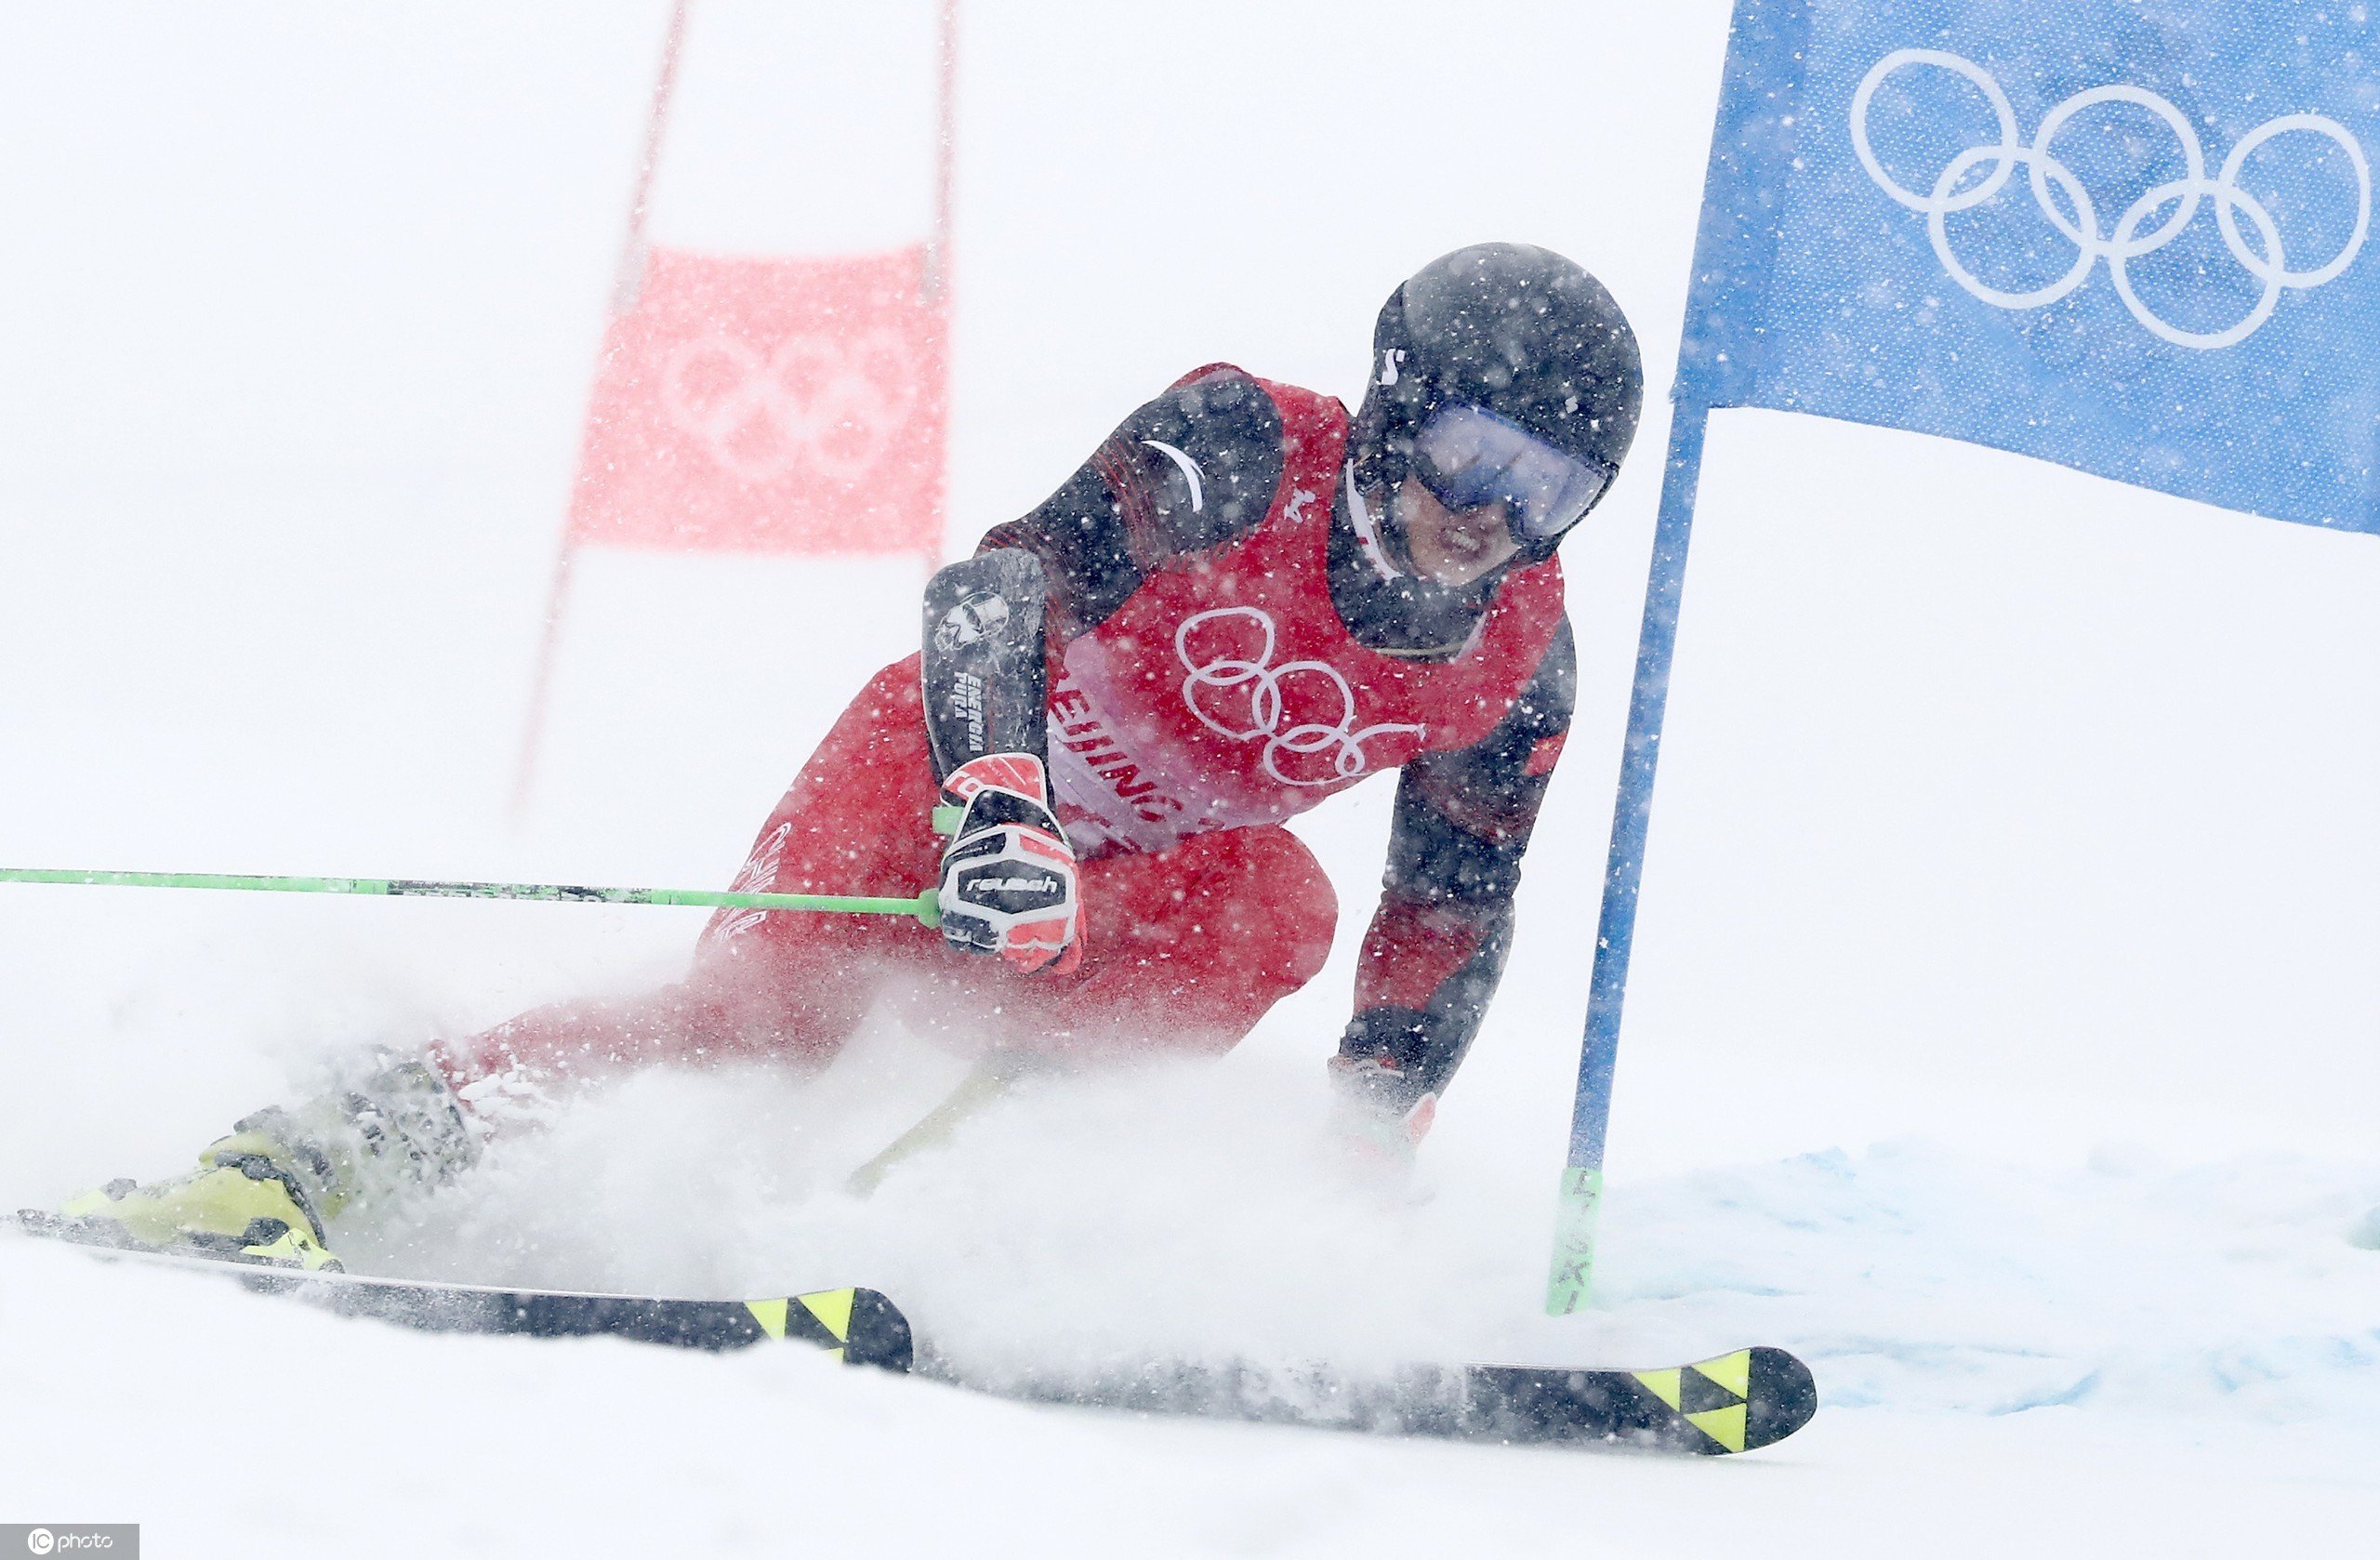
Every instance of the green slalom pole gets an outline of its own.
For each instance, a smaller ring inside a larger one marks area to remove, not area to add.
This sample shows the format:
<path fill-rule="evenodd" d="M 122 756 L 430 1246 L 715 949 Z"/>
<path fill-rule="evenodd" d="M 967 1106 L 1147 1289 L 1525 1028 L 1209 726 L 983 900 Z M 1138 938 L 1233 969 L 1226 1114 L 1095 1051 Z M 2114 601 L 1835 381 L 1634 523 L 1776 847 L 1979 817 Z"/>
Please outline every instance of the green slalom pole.
<path fill-rule="evenodd" d="M 336 878 L 0 868 L 0 882 L 257 891 L 271 892 L 679 906 L 909 916 L 931 929 L 940 924 L 936 892 L 930 889 L 912 898 L 826 895 L 531 884 Z"/>

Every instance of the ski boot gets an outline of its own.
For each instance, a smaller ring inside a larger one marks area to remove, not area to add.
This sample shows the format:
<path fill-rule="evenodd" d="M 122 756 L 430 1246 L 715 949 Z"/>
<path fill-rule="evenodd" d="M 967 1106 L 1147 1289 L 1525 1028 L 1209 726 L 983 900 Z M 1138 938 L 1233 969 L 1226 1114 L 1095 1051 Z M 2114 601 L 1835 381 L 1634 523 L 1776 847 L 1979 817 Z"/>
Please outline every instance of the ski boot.
<path fill-rule="evenodd" d="M 326 1222 L 346 1210 L 414 1188 L 434 1188 L 477 1160 L 480 1146 L 451 1091 L 434 1070 L 416 1062 L 385 1066 L 356 1090 L 319 1098 L 291 1111 L 272 1106 L 236 1122 L 233 1132 L 202 1152 L 195 1170 L 152 1184 L 120 1179 L 66 1202 L 56 1216 L 25 1216 L 29 1227 L 86 1243 L 312 1271 L 342 1268 L 327 1243 Z"/>

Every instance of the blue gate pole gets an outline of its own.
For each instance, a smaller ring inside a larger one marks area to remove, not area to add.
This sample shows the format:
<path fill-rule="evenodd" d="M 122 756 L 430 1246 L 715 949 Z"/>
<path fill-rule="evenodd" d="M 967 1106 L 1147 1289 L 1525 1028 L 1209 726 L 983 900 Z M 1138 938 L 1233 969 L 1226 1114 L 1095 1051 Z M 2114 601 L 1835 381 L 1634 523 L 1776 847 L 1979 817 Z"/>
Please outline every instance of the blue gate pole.
<path fill-rule="evenodd" d="M 1562 1172 L 1546 1307 L 1550 1315 L 1569 1315 L 1587 1303 L 1591 1289 L 1603 1187 L 1603 1162 L 1621 1018 L 1686 556 L 1710 407 L 1698 399 L 1674 403 L 1613 824 L 1567 1165 Z"/>

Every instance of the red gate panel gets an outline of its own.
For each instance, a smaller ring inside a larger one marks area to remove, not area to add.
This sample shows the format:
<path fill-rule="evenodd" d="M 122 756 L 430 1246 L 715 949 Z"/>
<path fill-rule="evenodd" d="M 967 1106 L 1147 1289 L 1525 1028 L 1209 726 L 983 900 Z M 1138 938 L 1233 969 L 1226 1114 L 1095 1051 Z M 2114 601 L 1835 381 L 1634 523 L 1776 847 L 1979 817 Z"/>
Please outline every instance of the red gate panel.
<path fill-rule="evenodd" d="M 649 253 L 637 302 L 612 321 L 596 382 L 569 520 L 569 541 L 694 551 L 937 555 L 943 539 L 947 317 L 940 297 L 928 295 L 925 245 L 878 254 L 825 258 L 734 258 L 657 248 Z"/>

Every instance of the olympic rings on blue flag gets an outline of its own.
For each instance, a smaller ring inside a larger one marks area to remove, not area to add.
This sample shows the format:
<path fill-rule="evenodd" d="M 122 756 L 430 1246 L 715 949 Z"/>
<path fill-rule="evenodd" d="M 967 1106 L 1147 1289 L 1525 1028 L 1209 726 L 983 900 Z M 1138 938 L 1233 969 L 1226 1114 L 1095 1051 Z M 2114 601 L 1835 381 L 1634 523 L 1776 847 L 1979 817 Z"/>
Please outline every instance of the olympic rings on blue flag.
<path fill-rule="evenodd" d="M 2268 321 L 2284 289 L 2310 290 L 2340 275 L 2358 254 L 2371 225 L 2372 180 L 2368 161 L 2357 139 L 2338 122 L 2314 112 L 2279 116 L 2253 129 L 2232 148 L 2215 177 L 2209 178 L 2195 127 L 2170 100 L 2141 87 L 2116 84 L 2077 93 L 2045 113 L 2030 146 L 2022 142 L 2014 109 L 1995 78 L 1968 59 L 1944 51 L 1906 47 L 1884 55 L 1866 73 L 1853 96 L 1849 115 L 1853 148 L 1871 178 L 1895 202 L 1925 217 L 1931 244 L 1944 270 L 1972 296 L 2003 309 L 2043 308 L 2074 292 L 2104 258 L 2120 298 L 2140 325 L 2173 345 L 2202 350 L 2228 348 L 2248 338 Z M 1997 122 L 1998 140 L 1964 149 L 1946 162 L 1927 194 L 1906 189 L 1885 170 L 1870 143 L 1869 117 L 1875 91 L 1896 71 L 1928 65 L 1961 76 L 1982 92 Z M 2274 216 L 2237 182 L 2247 157 L 2270 139 L 2293 132 L 2322 136 L 2343 149 L 2356 177 L 2357 206 L 2351 232 L 2335 255 L 2320 267 L 2293 271 Z M 2081 179 L 2048 150 L 2061 129 L 2084 109 L 2105 102 L 2132 103 L 2163 121 L 2182 148 L 2187 173 L 2145 191 L 2104 233 L 2097 210 Z M 2128 272 L 2128 264 L 2172 243 L 2195 219 L 2202 201 L 2213 205 L 2220 236 L 2233 259 L 2263 287 L 2245 317 L 2221 331 L 2192 331 L 2169 324 L 2140 299 Z M 2078 251 L 2073 265 L 2056 280 L 2029 291 L 2010 292 L 1984 283 L 1954 252 L 1947 218 L 1979 205 L 1999 192 L 2020 165 L 2045 219 Z M 2238 218 L 2244 215 L 2263 245 L 2261 254 L 2243 238 Z M 1969 189 L 1961 182 L 1988 164 L 1990 173 Z"/>

